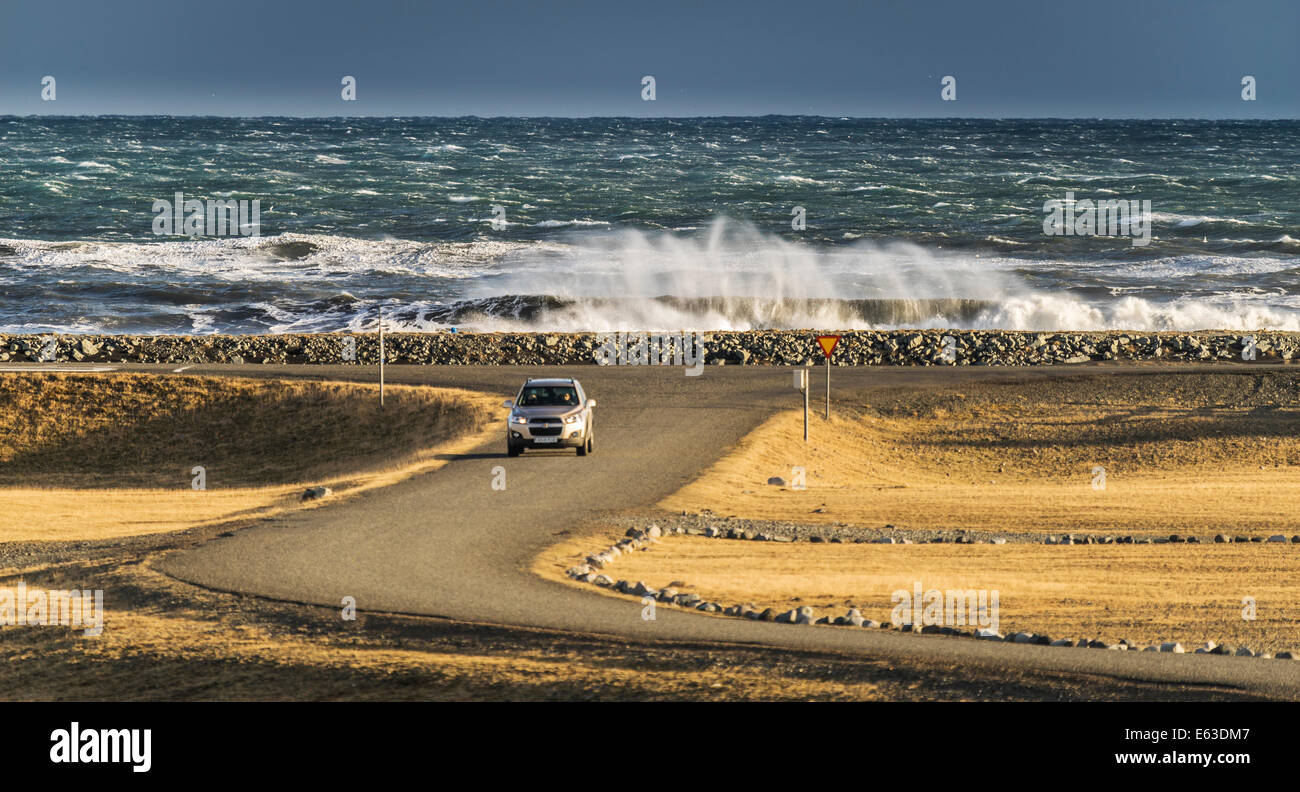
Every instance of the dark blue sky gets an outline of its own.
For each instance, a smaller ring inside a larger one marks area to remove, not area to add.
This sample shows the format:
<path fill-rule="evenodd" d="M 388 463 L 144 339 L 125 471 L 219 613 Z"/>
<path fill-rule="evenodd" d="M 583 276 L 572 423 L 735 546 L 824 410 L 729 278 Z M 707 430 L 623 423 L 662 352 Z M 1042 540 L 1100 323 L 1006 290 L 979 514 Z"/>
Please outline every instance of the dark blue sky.
<path fill-rule="evenodd" d="M 867 117 L 1103 117 L 1300 118 L 1300 1 L 1095 0 L 1091 2 L 862 1 L 858 2 L 620 0 L 533 2 L 398 2 L 394 0 L 289 2 L 125 0 L 0 0 L 0 114 L 389 115 L 665 116 L 795 114 Z M 344 74 L 358 79 L 358 102 L 342 102 L 339 91 Z M 43 103 L 39 95 L 44 74 L 57 78 L 57 101 Z M 940 78 L 957 77 L 957 102 L 940 101 Z M 1257 78 L 1258 100 L 1241 101 L 1241 77 Z M 641 101 L 641 77 L 657 78 L 657 101 Z"/>

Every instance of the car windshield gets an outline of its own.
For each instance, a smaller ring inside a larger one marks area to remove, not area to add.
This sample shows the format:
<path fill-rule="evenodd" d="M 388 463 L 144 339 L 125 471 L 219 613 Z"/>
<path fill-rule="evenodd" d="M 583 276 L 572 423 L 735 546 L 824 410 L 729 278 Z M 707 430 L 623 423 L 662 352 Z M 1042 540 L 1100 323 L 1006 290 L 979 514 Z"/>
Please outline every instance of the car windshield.
<path fill-rule="evenodd" d="M 545 406 L 560 407 L 577 406 L 578 402 L 575 388 L 571 386 L 527 386 L 523 390 L 517 402 L 520 407 Z"/>

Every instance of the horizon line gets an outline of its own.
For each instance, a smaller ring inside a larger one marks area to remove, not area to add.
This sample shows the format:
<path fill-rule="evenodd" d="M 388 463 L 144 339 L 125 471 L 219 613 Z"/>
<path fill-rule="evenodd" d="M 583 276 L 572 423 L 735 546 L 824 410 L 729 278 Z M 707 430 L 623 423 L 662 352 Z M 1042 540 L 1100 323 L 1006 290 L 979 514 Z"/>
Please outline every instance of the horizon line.
<path fill-rule="evenodd" d="M 786 119 L 814 119 L 836 121 L 1206 121 L 1273 122 L 1300 121 L 1300 116 L 1259 118 L 1227 116 L 1212 117 L 1204 116 L 894 116 L 864 116 L 770 113 L 755 115 L 751 114 L 639 116 L 619 115 L 483 115 L 473 114 L 451 115 L 390 115 L 386 114 L 364 115 L 239 115 L 150 113 L 48 114 L 0 113 L 0 119 L 54 119 L 67 120 L 109 118 L 227 119 L 232 120 L 451 120 L 629 120 L 644 121 L 669 120 Z"/>

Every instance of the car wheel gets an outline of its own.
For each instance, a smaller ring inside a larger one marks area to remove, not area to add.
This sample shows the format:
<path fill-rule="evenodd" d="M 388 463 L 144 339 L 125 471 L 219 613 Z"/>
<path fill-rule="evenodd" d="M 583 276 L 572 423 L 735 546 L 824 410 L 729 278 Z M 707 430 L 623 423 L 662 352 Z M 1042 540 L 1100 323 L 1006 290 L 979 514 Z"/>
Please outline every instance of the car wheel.
<path fill-rule="evenodd" d="M 592 446 L 590 433 L 583 442 L 583 444 L 577 447 L 577 455 L 581 457 L 587 456 L 590 451 Z"/>
<path fill-rule="evenodd" d="M 508 450 L 507 452 L 509 457 L 517 457 L 522 453 L 522 448 L 519 447 L 512 444 L 508 444 Z"/>

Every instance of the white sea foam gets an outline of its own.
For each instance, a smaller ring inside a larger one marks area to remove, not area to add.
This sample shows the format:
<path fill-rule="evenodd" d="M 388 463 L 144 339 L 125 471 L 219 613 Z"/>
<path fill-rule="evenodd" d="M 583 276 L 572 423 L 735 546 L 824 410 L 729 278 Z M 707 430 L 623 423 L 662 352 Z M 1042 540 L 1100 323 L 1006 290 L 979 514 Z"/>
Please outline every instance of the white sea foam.
<path fill-rule="evenodd" d="M 423 242 L 306 234 L 149 242 L 53 242 L 4 238 L 0 288 L 34 283 L 107 283 L 127 295 L 171 287 L 186 294 L 184 311 L 193 332 L 228 331 L 229 313 L 261 311 L 265 329 L 334 329 L 364 320 L 378 300 L 414 307 L 394 322 L 410 329 L 433 329 L 440 304 L 527 295 L 555 298 L 522 319 L 501 315 L 459 320 L 467 329 L 600 330 L 736 330 L 766 327 L 864 329 L 896 326 L 1042 330 L 1093 330 L 1300 329 L 1300 299 L 1283 287 L 1296 263 L 1294 256 L 1179 256 L 1146 261 L 1047 261 L 927 249 L 905 243 L 878 243 L 859 239 L 829 248 L 805 245 L 745 224 L 721 220 L 695 232 L 573 229 L 558 239 L 541 242 Z M 125 307 L 106 302 L 100 315 L 67 314 L 45 329 L 82 330 L 112 323 Z M 125 306 L 138 313 L 171 314 L 176 305 L 163 299 L 155 304 Z M 901 308 L 876 315 L 851 301 L 881 301 Z M 6 330 L 40 323 L 29 314 L 10 318 Z M 322 309 L 320 301 L 344 292 L 351 295 Z M 549 225 L 596 224 L 590 220 L 556 221 Z"/>

